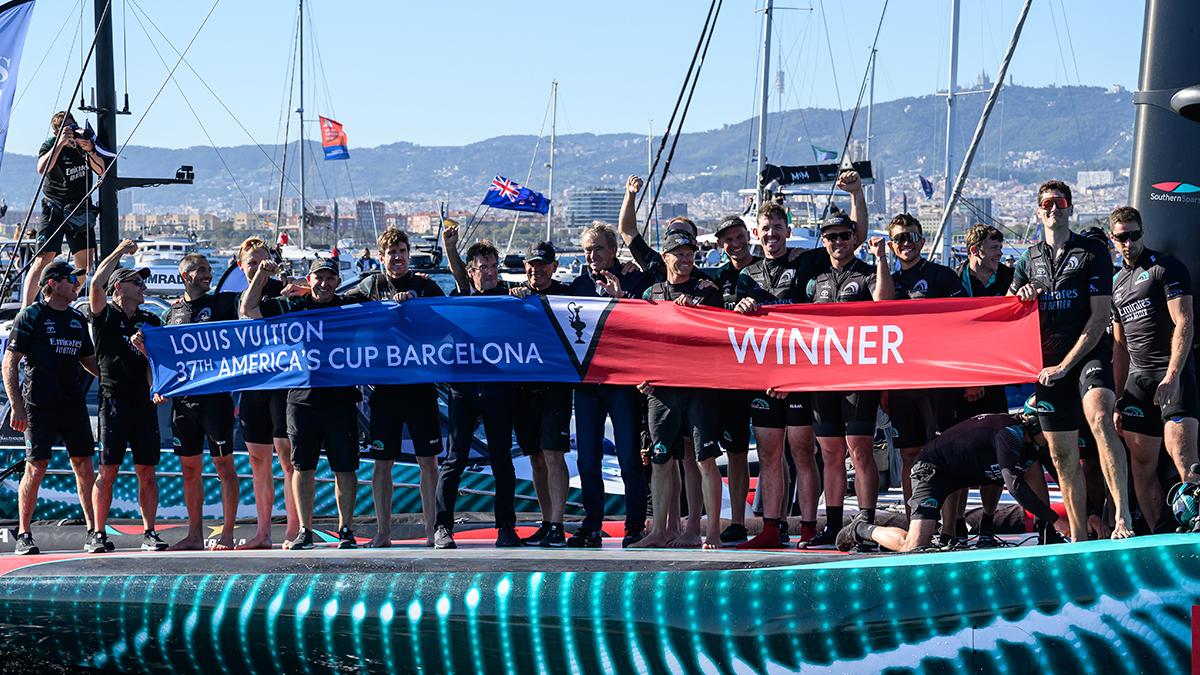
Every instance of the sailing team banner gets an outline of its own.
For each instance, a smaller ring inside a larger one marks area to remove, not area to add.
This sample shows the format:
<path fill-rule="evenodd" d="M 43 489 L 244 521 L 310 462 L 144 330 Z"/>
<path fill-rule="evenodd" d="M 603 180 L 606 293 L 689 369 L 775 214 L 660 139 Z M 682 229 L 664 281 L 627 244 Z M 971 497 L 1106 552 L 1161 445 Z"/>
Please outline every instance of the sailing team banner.
<path fill-rule="evenodd" d="M 33 0 L 15 0 L 0 6 L 0 162 L 2 162 L 11 115 L 11 111 L 17 86 L 18 73 L 29 24 L 35 4 Z"/>
<path fill-rule="evenodd" d="M 1042 366 L 1037 305 L 1012 298 L 996 298 L 815 304 L 773 307 L 751 316 L 720 309 L 641 301 L 535 295 L 523 300 L 510 297 L 435 298 L 371 303 L 293 313 L 264 320 L 213 322 L 145 329 L 145 343 L 154 373 L 154 392 L 169 396 L 248 390 L 429 382 L 540 381 L 633 384 L 762 390 L 827 391 L 992 385 L 1034 381 Z"/>
<path fill-rule="evenodd" d="M 326 161 L 335 160 L 345 160 L 349 158 L 348 147 L 348 139 L 341 124 L 328 118 L 319 115 L 319 122 L 322 135 L 322 143 Z"/>

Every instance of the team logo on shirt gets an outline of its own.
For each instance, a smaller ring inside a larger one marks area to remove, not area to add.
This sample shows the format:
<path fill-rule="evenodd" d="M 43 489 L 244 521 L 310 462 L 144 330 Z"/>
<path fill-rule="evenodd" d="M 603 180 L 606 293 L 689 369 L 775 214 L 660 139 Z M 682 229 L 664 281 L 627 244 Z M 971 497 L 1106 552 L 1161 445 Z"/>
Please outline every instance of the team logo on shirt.
<path fill-rule="evenodd" d="M 383 440 L 374 440 L 371 444 L 371 448 L 374 450 L 383 450 L 385 446 Z"/>
<path fill-rule="evenodd" d="M 81 329 L 82 327 L 79 321 L 73 318 L 70 322 L 69 327 L 75 329 Z"/>
<path fill-rule="evenodd" d="M 1037 412 L 1042 413 L 1054 413 L 1055 409 L 1053 405 L 1046 401 L 1038 401 L 1036 408 Z"/>
<path fill-rule="evenodd" d="M 51 321 L 47 321 L 44 325 L 44 330 L 47 335 L 52 335 L 56 333 L 55 324 Z"/>
<path fill-rule="evenodd" d="M 751 410 L 769 410 L 770 407 L 769 402 L 762 398 L 754 398 L 751 403 Z"/>
<path fill-rule="evenodd" d="M 791 269 L 785 269 L 782 273 L 779 279 L 779 284 L 782 285 L 789 284 L 793 281 L 795 274 L 795 270 Z"/>
<path fill-rule="evenodd" d="M 198 312 L 195 317 L 195 322 L 204 321 L 210 318 L 212 314 L 212 311 L 210 307 L 205 307 Z"/>
<path fill-rule="evenodd" d="M 563 345 L 566 349 L 580 377 L 584 377 L 594 353 L 605 322 L 609 313 L 617 302 L 614 298 L 607 301 L 595 300 L 583 302 L 576 298 L 564 296 L 541 296 L 543 307 Z"/>
<path fill-rule="evenodd" d="M 922 508 L 939 508 L 938 501 L 934 498 L 931 497 L 924 500 L 921 505 Z"/>
<path fill-rule="evenodd" d="M 1139 408 L 1135 406 L 1127 406 L 1121 411 L 1124 416 L 1135 418 L 1140 418 L 1144 417 L 1143 411 Z"/>
<path fill-rule="evenodd" d="M 657 457 L 665 455 L 668 453 L 668 448 L 664 444 L 660 443 L 656 443 L 652 449 L 652 454 Z"/>
<path fill-rule="evenodd" d="M 1064 266 L 1064 271 L 1071 271 L 1079 268 L 1080 264 L 1078 257 L 1070 257 L 1066 262 Z"/>
<path fill-rule="evenodd" d="M 912 291 L 914 293 L 924 293 L 928 292 L 928 285 L 926 279 L 919 279 L 914 285 Z"/>
<path fill-rule="evenodd" d="M 1148 270 L 1143 270 L 1138 275 L 1135 280 L 1135 285 L 1149 280 L 1150 276 Z"/>
<path fill-rule="evenodd" d="M 857 294 L 860 289 L 859 285 L 857 281 L 852 281 L 844 287 L 841 290 L 839 294 L 842 296 L 852 296 Z"/>

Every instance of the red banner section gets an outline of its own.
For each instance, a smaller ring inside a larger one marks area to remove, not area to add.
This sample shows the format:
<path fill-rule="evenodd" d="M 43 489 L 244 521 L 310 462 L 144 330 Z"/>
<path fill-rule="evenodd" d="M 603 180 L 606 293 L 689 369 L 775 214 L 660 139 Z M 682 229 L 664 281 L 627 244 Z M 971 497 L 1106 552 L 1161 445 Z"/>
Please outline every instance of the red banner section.
<path fill-rule="evenodd" d="M 719 309 L 682 307 L 673 304 L 620 301 L 608 310 L 586 371 L 585 381 L 634 384 L 646 381 L 652 384 L 733 389 L 779 389 L 787 391 L 837 391 L 994 385 L 1033 382 L 1042 368 L 1037 303 L 1023 303 L 1015 298 L 966 298 L 962 299 L 814 304 L 771 307 L 750 316 Z"/>

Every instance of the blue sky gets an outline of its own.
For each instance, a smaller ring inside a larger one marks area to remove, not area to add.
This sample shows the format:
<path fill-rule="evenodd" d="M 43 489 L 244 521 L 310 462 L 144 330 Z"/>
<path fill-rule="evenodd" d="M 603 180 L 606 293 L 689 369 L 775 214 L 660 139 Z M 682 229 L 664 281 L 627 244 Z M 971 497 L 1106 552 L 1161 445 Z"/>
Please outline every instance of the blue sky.
<path fill-rule="evenodd" d="M 646 132 L 648 122 L 660 133 L 668 119 L 709 6 L 704 0 L 636 2 L 517 1 L 511 3 L 311 0 L 305 4 L 314 24 L 323 77 L 307 40 L 306 116 L 325 115 L 344 123 L 352 148 L 404 141 L 427 145 L 462 145 L 502 134 L 537 134 L 547 111 L 551 80 L 559 80 L 558 133 Z M 278 141 L 287 93 L 287 70 L 296 16 L 295 2 L 282 0 L 220 0 L 186 56 L 192 68 L 182 64 L 175 74 L 201 124 L 174 83 L 167 85 L 134 134 L 132 144 L 178 148 L 211 143 L 221 146 Z M 1079 84 L 1136 88 L 1144 4 L 1130 0 L 1036 0 L 1010 72 L 1018 85 Z M 884 1 L 779 0 L 778 10 L 771 70 L 783 69 L 787 83 L 784 97 L 773 96 L 768 108 L 853 107 Z M 49 115 L 64 105 L 80 66 L 80 4 L 65 0 L 38 0 L 22 63 L 6 150 L 30 155 L 47 135 Z M 176 58 L 166 40 L 182 50 L 214 5 L 211 0 L 111 0 L 115 19 L 118 97 L 125 87 L 122 29 L 127 29 L 128 79 L 133 115 L 119 118 L 118 137 L 124 142 L 167 77 L 152 42 L 172 66 Z M 725 0 L 686 126 L 694 132 L 740 121 L 754 113 L 762 0 Z M 876 101 L 927 95 L 947 85 L 950 0 L 890 0 L 880 39 Z M 959 84 L 972 83 L 981 69 L 995 74 L 1022 4 L 1019 0 L 962 0 Z M 91 0 L 84 0 L 83 39 L 91 40 Z M 214 90 L 231 116 L 199 80 Z"/>

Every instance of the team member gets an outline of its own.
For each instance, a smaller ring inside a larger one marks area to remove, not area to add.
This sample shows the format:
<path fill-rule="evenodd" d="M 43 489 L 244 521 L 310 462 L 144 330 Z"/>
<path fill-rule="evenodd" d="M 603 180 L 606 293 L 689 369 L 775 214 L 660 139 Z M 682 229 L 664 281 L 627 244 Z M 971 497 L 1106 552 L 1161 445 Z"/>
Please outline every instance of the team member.
<path fill-rule="evenodd" d="M 271 519 L 275 494 L 272 456 L 277 454 L 282 470 L 286 523 L 283 547 L 289 549 L 299 530 L 293 488 L 294 473 L 286 423 L 286 389 L 242 391 L 238 407 L 238 419 L 250 461 L 257 519 L 256 534 L 236 548 L 241 549 L 272 548 Z M 247 280 L 252 279 L 261 263 L 272 258 L 265 240 L 253 237 L 244 240 L 239 249 L 237 261 Z M 270 299 L 285 294 L 285 284 L 281 279 L 269 278 L 264 287 L 262 296 Z"/>
<path fill-rule="evenodd" d="M 1040 421 L 1048 440 L 1051 455 L 1058 472 L 1074 541 L 1087 541 L 1086 495 L 1079 465 L 1078 435 L 1080 408 L 1097 441 L 1102 468 L 1113 498 L 1116 515 L 1111 537 L 1117 539 L 1132 536 L 1125 450 L 1117 435 L 1112 415 L 1115 399 L 1111 360 L 1100 342 L 1109 318 L 1112 286 L 1110 256 L 1103 246 L 1094 240 L 1073 233 L 1067 228 L 1072 211 L 1070 187 L 1059 181 L 1050 181 L 1038 187 L 1038 214 L 1043 226 L 1045 240 L 1030 247 L 1018 260 L 1010 293 L 1027 302 L 1039 300 L 1043 361 L 1036 388 Z"/>
<path fill-rule="evenodd" d="M 449 383 L 448 409 L 449 431 L 447 456 L 440 469 L 436 495 L 435 538 L 449 543 L 443 548 L 456 548 L 452 536 L 458 487 L 463 473 L 469 461 L 475 430 L 482 420 L 495 485 L 494 504 L 495 523 L 498 533 L 495 545 L 499 547 L 519 547 L 524 545 L 515 530 L 515 473 L 512 457 L 512 384 L 486 382 L 482 383 Z M 460 284 L 451 295 L 466 296 L 507 296 L 510 289 L 499 277 L 499 251 L 486 239 L 471 245 L 466 252 L 468 262 L 465 266 L 457 252 L 458 226 L 448 223 L 442 232 L 449 265 Z"/>
<path fill-rule="evenodd" d="M 887 399 L 889 416 L 894 432 L 894 438 L 902 460 L 902 486 L 906 507 L 911 512 L 908 503 L 912 490 L 910 473 L 917 455 L 923 446 L 953 424 L 957 390 L 933 389 L 909 389 L 890 392 Z M 889 246 L 899 263 L 899 269 L 892 274 L 895 296 L 897 300 L 962 297 L 967 294 L 962 280 L 951 268 L 924 259 L 921 254 L 925 241 L 920 221 L 908 214 L 899 214 L 888 224 Z"/>
<path fill-rule="evenodd" d="M 630 175 L 627 180 L 625 193 L 619 216 L 618 227 L 623 240 L 628 247 L 634 261 L 648 276 L 647 284 L 666 280 L 666 271 L 663 255 L 651 248 L 639 231 L 636 213 L 636 197 L 644 185 L 641 177 Z M 667 226 L 667 232 L 678 230 L 688 232 L 694 237 L 698 236 L 697 227 L 691 219 L 684 216 L 671 218 Z M 696 268 L 692 273 L 702 279 L 712 283 L 705 274 Z"/>
<path fill-rule="evenodd" d="M 368 547 L 389 547 L 391 543 L 392 496 L 394 491 L 393 464 L 401 455 L 403 443 L 403 428 L 406 424 L 420 470 L 420 487 L 427 543 L 442 548 L 447 547 L 444 539 L 439 544 L 435 536 L 435 501 L 438 478 L 438 455 L 443 451 L 437 389 L 433 382 L 401 385 L 376 385 L 369 397 L 371 446 L 373 461 L 372 488 L 378 530 Z M 408 234 L 390 227 L 378 237 L 377 248 L 383 271 L 366 276 L 359 285 L 345 294 L 345 300 L 362 301 L 394 300 L 398 302 L 424 297 L 444 297 L 444 293 L 433 279 L 409 270 L 410 247 Z"/>
<path fill-rule="evenodd" d="M 909 504 L 912 513 L 910 529 L 874 526 L 863 511 L 837 535 L 838 549 L 848 550 L 864 542 L 873 542 L 893 551 L 908 551 L 930 544 L 942 502 L 953 492 L 975 485 L 1004 485 L 1023 508 L 1048 521 L 1059 534 L 1068 535 L 1071 529 L 1025 480 L 1026 471 L 1038 461 L 1038 446 L 1044 447 L 1047 442 L 1039 427 L 1037 415 L 1010 416 L 1005 413 L 976 417 L 956 425 L 924 447 L 919 454 L 912 471 L 913 488 Z M 989 526 L 995 507 L 985 505 L 983 526 Z"/>
<path fill-rule="evenodd" d="M 995 297 L 1005 295 L 1012 282 L 1013 269 L 1002 262 L 1004 234 L 992 225 L 976 224 L 969 229 L 965 236 L 965 245 L 968 255 L 967 259 L 955 268 L 955 272 L 962 280 L 963 287 L 969 297 Z M 967 387 L 957 405 L 957 417 L 960 421 L 981 414 L 1003 413 L 1009 410 L 1004 385 L 993 385 L 986 387 Z"/>
<path fill-rule="evenodd" d="M 220 480 L 223 517 L 222 533 L 213 546 L 214 551 L 234 548 L 233 536 L 240 486 L 233 459 L 234 405 L 229 392 L 178 397 L 172 398 L 172 421 L 173 443 L 181 464 L 185 503 L 188 515 L 188 534 L 169 550 L 196 550 L 204 548 L 203 511 L 202 457 L 206 436 L 211 458 Z M 208 294 L 212 280 L 212 269 L 204 255 L 189 254 L 180 259 L 179 270 L 184 286 L 184 297 L 171 305 L 166 325 L 175 325 L 237 319 L 236 293 Z M 156 394 L 154 400 L 158 404 L 165 399 Z"/>
<path fill-rule="evenodd" d="M 715 460 L 720 453 L 717 437 L 717 395 L 711 390 L 690 388 L 654 386 L 644 381 L 637 388 L 649 397 L 649 428 L 652 445 L 653 480 L 652 488 L 654 529 L 632 547 L 645 548 L 690 545 L 699 530 L 701 510 L 690 506 L 687 531 L 672 541 L 667 529 L 668 505 L 679 500 L 681 488 L 676 460 L 682 459 L 682 444 L 674 443 L 682 430 L 692 438 L 696 461 L 699 466 L 704 509 L 707 513 L 707 532 L 703 542 L 703 549 L 720 548 L 720 517 L 722 482 Z M 664 249 L 667 280 L 653 285 L 644 293 L 646 299 L 688 306 L 704 305 L 719 308 L 723 306 L 722 296 L 714 285 L 699 286 L 698 279 L 692 273 L 697 245 L 694 237 L 687 232 L 676 230 L 667 233 Z"/>
<path fill-rule="evenodd" d="M 640 446 L 641 396 L 633 385 L 582 384 L 575 387 L 575 417 L 579 472 L 585 516 L 580 528 L 567 542 L 570 547 L 600 547 L 605 508 L 605 497 L 602 470 L 605 417 L 611 417 L 614 433 L 614 443 L 625 491 L 625 525 L 624 548 L 640 540 L 644 534 L 647 502 L 647 487 L 641 464 Z M 646 287 L 644 274 L 637 269 L 624 274 L 617 257 L 617 234 L 611 227 L 599 220 L 582 231 L 581 240 L 588 266 L 570 285 L 570 295 L 586 297 L 639 298 Z"/>
<path fill-rule="evenodd" d="M 880 393 L 876 391 L 818 392 L 813 394 L 814 432 L 822 451 L 827 522 L 824 530 L 806 544 L 810 547 L 834 544 L 842 521 L 846 486 L 845 458 L 848 448 L 855 471 L 857 504 L 865 521 L 873 523 L 879 483 L 879 472 L 873 454 L 873 441 Z M 868 239 L 868 246 L 877 259 L 874 267 L 854 256 L 856 236 L 853 222 L 845 213 L 835 212 L 825 217 L 821 225 L 821 233 L 831 268 L 819 274 L 809 285 L 808 300 L 815 303 L 892 300 L 894 296 L 893 280 L 887 268 L 886 244 L 882 236 Z"/>
<path fill-rule="evenodd" d="M 139 308 L 145 299 L 145 280 L 151 272 L 145 268 L 135 270 L 118 266 L 122 257 L 137 252 L 136 242 L 124 239 L 99 266 L 90 282 L 89 305 L 99 376 L 99 474 L 92 493 L 95 528 L 86 546 L 88 552 L 99 553 L 109 548 L 105 528 L 113 494 L 113 486 L 127 447 L 131 450 L 138 484 L 138 500 L 144 527 L 142 551 L 161 551 L 168 547 L 154 530 L 158 501 L 158 485 L 155 472 L 160 458 L 160 441 L 158 415 L 150 390 L 152 380 L 148 359 L 137 347 L 142 327 L 162 325 L 158 317 Z M 106 300 L 106 289 L 112 301 Z"/>
<path fill-rule="evenodd" d="M 518 444 L 530 460 L 532 477 L 543 519 L 540 528 L 523 542 L 547 547 L 561 547 L 567 545 L 562 523 L 569 484 L 569 475 L 564 456 L 570 449 L 571 388 L 563 383 L 522 383 L 514 387 L 513 422 Z M 555 248 L 548 242 L 538 242 L 531 245 L 523 259 L 527 281 L 509 292 L 520 299 L 533 295 L 568 295 L 570 291 L 567 285 L 552 278 L 558 267 Z"/>
<path fill-rule="evenodd" d="M 56 137 L 46 140 L 39 149 L 37 167 L 38 173 L 46 176 L 43 192 L 42 215 L 36 236 L 37 252 L 26 279 L 22 305 L 27 306 L 38 300 L 39 290 L 35 280 L 40 280 L 41 271 L 59 255 L 65 236 L 76 269 L 90 270 L 95 242 L 95 233 L 89 216 L 96 212 L 88 196 L 92 173 L 102 175 L 105 168 L 104 160 L 95 150 L 92 140 L 75 136 L 78 126 L 72 116 L 64 110 L 52 116 L 51 125 Z"/>
<path fill-rule="evenodd" d="M 1145 247 L 1141 214 L 1133 207 L 1119 207 L 1110 216 L 1113 242 L 1124 260 L 1113 286 L 1113 337 L 1129 353 L 1128 372 L 1116 372 L 1117 381 L 1124 381 L 1123 393 L 1117 405 L 1123 431 L 1131 453 L 1133 478 L 1138 502 L 1152 531 L 1157 525 L 1165 498 L 1157 475 L 1159 449 L 1163 442 L 1183 482 L 1200 480 L 1191 468 L 1197 463 L 1197 418 L 1200 411 L 1194 360 L 1191 351 L 1194 330 L 1190 274 L 1177 258 Z"/>
<path fill-rule="evenodd" d="M 335 478 L 335 494 L 339 519 L 339 549 L 356 548 L 351 526 L 357 489 L 356 472 L 358 468 L 357 404 L 362 398 L 356 386 L 294 389 L 289 390 L 287 400 L 288 435 L 292 445 L 292 462 L 296 472 L 294 484 L 297 513 L 300 524 L 292 549 L 311 549 L 315 547 L 312 525 L 316 466 L 323 448 Z M 354 303 L 338 296 L 335 291 L 340 280 L 337 263 L 328 259 L 317 259 L 311 264 L 307 280 L 312 294 L 296 298 L 262 299 L 262 288 L 277 269 L 272 261 L 261 262 L 248 289 L 242 294 L 240 314 L 252 319 L 278 316 L 286 313 L 341 306 Z"/>
<path fill-rule="evenodd" d="M 19 555 L 39 553 L 31 532 L 31 522 L 40 484 L 46 472 L 53 446 L 60 437 L 67 449 L 91 542 L 95 526 L 92 495 L 95 476 L 92 458 L 94 443 L 83 390 L 79 384 L 80 367 L 98 376 L 93 346 L 84 326 L 85 318 L 70 306 L 77 298 L 84 270 L 71 268 L 66 262 L 56 261 L 42 268 L 39 281 L 42 289 L 42 299 L 20 311 L 13 323 L 3 365 L 4 384 L 11 407 L 10 425 L 14 431 L 24 432 L 26 443 L 25 469 L 19 488 L 18 502 L 19 522 L 15 553 Z M 23 380 L 19 378 L 18 365 L 23 359 Z"/>

